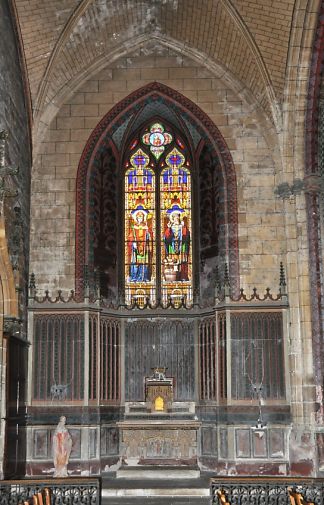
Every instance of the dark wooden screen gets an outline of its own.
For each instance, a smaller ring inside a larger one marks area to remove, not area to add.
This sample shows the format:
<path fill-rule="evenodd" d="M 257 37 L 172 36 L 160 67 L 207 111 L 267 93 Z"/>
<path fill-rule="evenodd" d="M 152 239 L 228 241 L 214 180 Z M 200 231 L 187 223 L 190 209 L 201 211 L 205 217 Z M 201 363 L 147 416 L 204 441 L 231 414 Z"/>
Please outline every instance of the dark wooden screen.
<path fill-rule="evenodd" d="M 262 394 L 264 398 L 273 399 L 281 399 L 285 398 L 284 375 L 284 353 L 282 312 L 256 312 L 252 313 L 231 313 L 231 391 L 233 399 L 250 399 L 253 395 L 253 385 L 262 386 Z"/>
<path fill-rule="evenodd" d="M 103 401 L 119 401 L 120 397 L 120 324 L 119 322 L 109 318 L 102 318 L 100 322 L 100 338 L 101 360 L 100 387 L 100 399 Z"/>
<path fill-rule="evenodd" d="M 201 321 L 199 327 L 199 365 L 200 371 L 199 375 L 200 397 L 203 400 L 212 400 L 223 399 L 227 397 L 226 362 L 226 319 L 225 314 L 218 314 L 217 319 L 214 317 L 207 318 Z"/>
<path fill-rule="evenodd" d="M 175 401 L 192 400 L 194 396 L 194 380 L 195 376 L 194 357 L 194 326 L 192 321 L 185 321 L 156 319 L 151 321 L 134 321 L 126 323 L 125 348 L 125 385 L 126 391 L 125 396 L 127 401 L 144 400 L 144 378 L 152 373 L 151 367 L 164 366 L 168 367 L 166 375 L 174 377 L 175 381 Z"/>
<path fill-rule="evenodd" d="M 25 476 L 26 440 L 26 432 L 25 428 L 26 422 L 26 397 L 27 375 L 27 360 L 28 348 L 27 343 L 15 338 L 11 335 L 7 341 L 7 384 L 6 399 L 7 403 L 6 422 L 5 454 L 4 461 L 4 473 L 7 478 L 18 475 Z"/>
<path fill-rule="evenodd" d="M 204 400 L 217 400 L 217 354 L 216 350 L 217 346 L 216 337 L 216 324 L 215 317 L 214 317 L 203 320 L 200 324 L 199 333 L 200 379 L 200 398 Z"/>
<path fill-rule="evenodd" d="M 50 400 L 82 400 L 84 397 L 84 320 L 83 316 L 62 314 L 58 315 L 35 315 L 34 322 L 33 357 L 33 399 L 45 401 Z"/>
<path fill-rule="evenodd" d="M 227 399 L 227 368 L 226 364 L 227 356 L 226 328 L 226 313 L 219 313 L 217 316 L 218 342 L 218 367 L 219 389 L 219 399 Z"/>
<path fill-rule="evenodd" d="M 98 374 L 98 336 L 98 318 L 95 314 L 95 316 L 90 316 L 89 323 L 89 400 L 96 400 L 98 396 Z"/>

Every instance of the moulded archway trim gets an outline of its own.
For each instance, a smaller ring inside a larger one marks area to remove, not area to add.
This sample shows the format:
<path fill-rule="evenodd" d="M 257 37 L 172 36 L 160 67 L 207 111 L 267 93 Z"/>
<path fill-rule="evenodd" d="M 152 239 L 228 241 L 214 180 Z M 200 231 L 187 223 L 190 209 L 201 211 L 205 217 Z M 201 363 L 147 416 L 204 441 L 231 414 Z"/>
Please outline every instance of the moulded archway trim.
<path fill-rule="evenodd" d="M 239 262 L 238 239 L 237 197 L 236 174 L 234 164 L 229 150 L 223 137 L 216 126 L 207 115 L 198 106 L 178 92 L 158 82 L 153 82 L 133 92 L 113 107 L 98 124 L 93 131 L 83 151 L 78 168 L 76 186 L 76 290 L 79 297 L 83 293 L 84 270 L 88 262 L 89 247 L 87 247 L 87 224 L 89 219 L 88 196 L 88 182 L 90 170 L 98 152 L 105 146 L 109 145 L 111 134 L 124 120 L 127 114 L 144 104 L 149 97 L 152 99 L 161 97 L 168 103 L 177 107 L 187 115 L 200 131 L 203 138 L 207 138 L 212 147 L 219 158 L 223 169 L 226 197 L 227 225 L 228 230 L 227 239 L 227 252 L 231 282 L 233 292 L 238 293 L 239 289 Z"/>
<path fill-rule="evenodd" d="M 313 46 L 312 58 L 310 68 L 305 129 L 305 180 L 309 188 L 306 193 L 306 204 L 308 228 L 310 287 L 312 293 L 311 300 L 313 353 L 316 389 L 323 390 L 323 378 L 324 374 L 323 363 L 323 320 L 324 316 L 323 293 L 324 287 L 322 251 L 320 229 L 320 200 L 322 196 L 319 185 L 320 174 L 318 161 L 319 155 L 319 104 L 320 94 L 323 78 L 324 48 L 324 1 L 322 0 L 320 6 L 318 19 Z"/>
<path fill-rule="evenodd" d="M 79 16 L 77 12 L 67 25 L 71 28 L 65 29 L 54 50 L 50 59 L 35 102 L 34 131 L 35 138 L 39 138 L 39 128 L 48 125 L 55 115 L 60 107 L 86 79 L 90 79 L 93 75 L 109 64 L 124 56 L 142 45 L 155 40 L 163 46 L 171 48 L 208 68 L 211 73 L 222 80 L 247 103 L 254 104 L 255 108 L 267 114 L 258 99 L 246 85 L 237 79 L 229 68 L 225 67 L 221 62 L 213 60 L 204 53 L 189 45 L 164 34 L 146 33 L 124 41 L 122 45 L 101 55 L 86 68 L 74 76 L 46 103 L 51 74 L 54 68 L 61 49 Z M 264 89 L 261 95 L 266 95 L 271 113 L 271 120 L 278 127 L 281 123 L 281 116 L 269 75 L 258 48 L 243 21 L 235 9 L 224 0 L 223 6 L 234 21 L 240 32 L 247 42 L 257 66 Z M 82 3 L 77 10 L 83 14 Z"/>

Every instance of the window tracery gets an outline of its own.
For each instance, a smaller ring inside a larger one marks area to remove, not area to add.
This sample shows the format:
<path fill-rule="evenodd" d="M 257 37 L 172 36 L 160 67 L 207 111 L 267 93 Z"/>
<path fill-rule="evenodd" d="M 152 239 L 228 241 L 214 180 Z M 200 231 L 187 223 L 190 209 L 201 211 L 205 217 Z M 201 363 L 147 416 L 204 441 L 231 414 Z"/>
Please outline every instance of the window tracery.
<path fill-rule="evenodd" d="M 185 156 L 175 147 L 166 157 L 166 162 L 167 168 L 164 168 L 161 173 L 160 189 L 161 199 L 161 213 L 160 215 L 163 238 L 163 244 L 161 240 L 162 286 L 162 296 L 164 302 L 170 297 L 174 300 L 184 298 L 190 301 L 192 289 L 191 232 L 191 177 L 190 172 L 185 166 Z"/>
<path fill-rule="evenodd" d="M 156 257 L 155 236 L 156 221 L 155 216 L 155 174 L 153 170 L 148 167 L 150 159 L 148 155 L 139 148 L 130 158 L 130 163 L 131 167 L 126 171 L 125 178 L 125 295 L 126 303 L 131 303 L 135 301 L 140 305 L 145 303 L 146 297 L 155 302 Z"/>
<path fill-rule="evenodd" d="M 150 150 L 154 157 L 158 160 L 165 150 L 165 146 L 171 143 L 173 139 L 171 133 L 165 132 L 165 128 L 160 123 L 156 123 L 151 126 L 150 131 L 145 133 L 142 138 L 143 143 L 150 146 Z"/>
<path fill-rule="evenodd" d="M 179 304 L 184 300 L 189 303 L 192 298 L 192 252 L 191 239 L 192 235 L 191 224 L 191 181 L 190 164 L 185 154 L 185 145 L 178 137 L 175 142 L 172 134 L 167 131 L 163 124 L 155 122 L 141 137 L 142 143 L 140 148 L 136 140 L 132 141 L 130 151 L 137 149 L 129 156 L 126 166 L 124 191 L 125 190 L 125 296 L 126 305 L 136 302 L 139 306 L 144 306 L 146 302 L 155 303 L 158 297 L 165 303 L 171 300 L 174 305 Z"/>

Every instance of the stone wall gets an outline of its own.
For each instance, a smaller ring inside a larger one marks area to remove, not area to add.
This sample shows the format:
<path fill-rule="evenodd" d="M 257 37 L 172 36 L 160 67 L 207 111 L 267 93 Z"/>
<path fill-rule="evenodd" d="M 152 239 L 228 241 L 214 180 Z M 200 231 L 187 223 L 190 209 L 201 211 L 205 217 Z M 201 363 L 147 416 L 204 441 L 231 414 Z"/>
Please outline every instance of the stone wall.
<path fill-rule="evenodd" d="M 5 213 L 6 229 L 12 261 L 20 268 L 17 274 L 17 283 L 22 291 L 21 304 L 22 308 L 26 302 L 25 296 L 28 277 L 29 233 L 30 189 L 31 156 L 30 133 L 26 97 L 26 90 L 24 86 L 21 61 L 15 27 L 7 0 L 0 4 L 0 30 L 3 35 L 0 50 L 0 130 L 7 130 L 9 134 L 7 143 L 6 164 L 15 167 L 19 167 L 18 175 L 11 177 L 7 177 L 7 188 L 18 193 L 17 197 L 8 197 L 5 201 Z"/>
<path fill-rule="evenodd" d="M 260 291 L 269 286 L 276 293 L 279 280 L 279 262 L 283 261 L 286 268 L 290 310 L 285 325 L 285 368 L 291 379 L 289 398 L 295 436 L 291 443 L 298 448 L 291 452 L 292 463 L 306 457 L 308 463 L 312 461 L 314 448 L 309 443 L 309 452 L 303 456 L 304 426 L 314 422 L 314 397 L 307 231 L 304 193 L 300 191 L 286 195 L 277 187 L 287 181 L 292 185 L 293 179 L 303 177 L 296 167 L 302 169 L 302 141 L 294 153 L 298 161 L 295 168 L 290 151 L 293 145 L 288 128 L 275 133 L 273 125 L 260 111 L 258 107 L 228 75 L 217 76 L 213 71 L 182 54 L 156 45 L 146 45 L 125 57 L 119 58 L 99 71 L 96 75 L 90 75 L 64 103 L 51 123 L 43 139 L 34 139 L 37 150 L 32 177 L 31 241 L 31 271 L 35 271 L 38 290 L 74 289 L 75 277 L 75 194 L 77 170 L 82 152 L 91 133 L 100 120 L 114 105 L 141 86 L 156 80 L 181 93 L 199 106 L 215 123 L 226 142 L 234 162 L 237 177 L 239 254 L 241 287 L 249 291 L 256 285 Z"/>
<path fill-rule="evenodd" d="M 1 306 L 0 311 L 0 352 L 1 356 L 0 369 L 1 384 L 0 397 L 0 413 L 1 417 L 0 436 L 0 479 L 6 474 L 11 476 L 14 472 L 24 474 L 25 456 L 24 424 L 25 420 L 25 380 L 24 373 L 27 368 L 27 353 L 22 341 L 14 338 L 16 332 L 10 324 L 11 318 L 18 317 L 23 320 L 21 336 L 26 336 L 27 324 L 26 312 L 28 276 L 30 188 L 31 155 L 28 118 L 22 74 L 22 69 L 18 49 L 18 41 L 8 1 L 4 0 L 0 4 L 0 31 L 1 35 L 0 54 L 0 132 L 5 130 L 9 133 L 5 154 L 5 166 L 20 167 L 17 175 L 1 177 L 1 184 L 14 195 L 17 191 L 17 196 L 4 197 L 4 207 L 1 200 L 0 225 L 1 242 L 0 253 Z M 6 466 L 3 458 L 6 444 Z M 10 339 L 3 339 L 4 331 Z M 10 419 L 14 416 L 15 420 Z"/>
<path fill-rule="evenodd" d="M 263 289 L 267 286 L 277 289 L 279 273 L 279 261 L 284 258 L 286 247 L 282 200 L 275 197 L 276 174 L 281 170 L 278 160 L 278 147 L 271 144 L 272 124 L 266 121 L 252 102 L 248 103 L 223 80 L 195 62 L 171 50 L 154 45 L 144 47 L 124 58 L 120 58 L 83 83 L 74 95 L 66 101 L 51 124 L 44 140 L 39 147 L 32 178 L 32 195 L 31 270 L 35 272 L 39 289 L 61 289 L 66 290 L 74 288 L 75 237 L 75 184 L 78 165 L 82 151 L 91 132 L 101 119 L 116 103 L 141 86 L 156 80 L 178 91 L 198 105 L 213 120 L 226 141 L 235 165 L 237 178 L 241 286 L 249 289 L 256 285 Z"/>

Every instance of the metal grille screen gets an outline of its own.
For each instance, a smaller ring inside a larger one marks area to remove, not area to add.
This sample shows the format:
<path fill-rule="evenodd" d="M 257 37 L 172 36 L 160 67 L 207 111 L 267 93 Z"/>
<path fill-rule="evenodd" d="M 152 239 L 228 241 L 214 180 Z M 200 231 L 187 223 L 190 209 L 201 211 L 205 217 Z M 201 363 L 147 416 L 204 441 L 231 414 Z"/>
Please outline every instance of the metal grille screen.
<path fill-rule="evenodd" d="M 232 399 L 250 399 L 253 394 L 253 387 L 262 387 L 262 394 L 264 398 L 273 399 L 283 399 L 285 395 L 284 376 L 284 355 L 282 314 L 278 312 L 274 313 L 243 313 L 231 314 L 231 385 Z"/>
<path fill-rule="evenodd" d="M 82 400 L 84 397 L 84 321 L 82 316 L 60 314 L 62 315 L 35 315 L 34 322 L 33 363 L 33 396 L 34 400 Z"/>
<path fill-rule="evenodd" d="M 152 373 L 151 368 L 158 366 L 168 366 L 167 375 L 175 378 L 175 400 L 191 400 L 194 396 L 194 329 L 193 322 L 156 320 L 151 321 L 138 321 L 128 322 L 126 326 L 125 351 L 125 377 L 126 401 L 144 400 L 144 378 Z"/>

